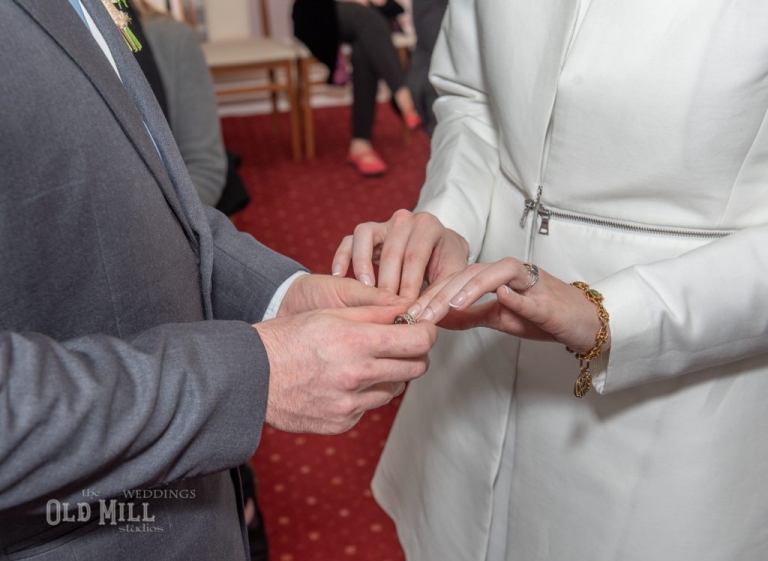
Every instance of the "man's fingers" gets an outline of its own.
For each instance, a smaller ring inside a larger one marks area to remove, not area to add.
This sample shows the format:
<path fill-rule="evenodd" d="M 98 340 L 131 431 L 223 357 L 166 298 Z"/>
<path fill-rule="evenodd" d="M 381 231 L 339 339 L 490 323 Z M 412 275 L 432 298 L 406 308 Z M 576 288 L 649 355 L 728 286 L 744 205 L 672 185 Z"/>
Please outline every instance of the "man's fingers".
<path fill-rule="evenodd" d="M 376 359 L 372 368 L 363 373 L 359 381 L 358 391 L 366 391 L 381 383 L 397 384 L 406 383 L 422 376 L 427 372 L 429 365 L 429 359 L 427 354 L 416 358 L 382 358 Z"/>
<path fill-rule="evenodd" d="M 353 279 L 340 279 L 337 290 L 339 300 L 349 307 L 374 306 L 401 306 L 406 305 L 412 301 L 404 298 L 393 293 L 373 287 L 369 287 Z"/>
<path fill-rule="evenodd" d="M 367 324 L 378 324 L 378 326 L 386 326 L 399 327 L 394 325 L 394 321 L 398 315 L 405 311 L 405 305 L 386 305 L 382 306 L 374 305 L 369 305 L 365 306 L 360 306 L 325 310 L 324 313 L 332 314 L 349 321 L 361 323 L 365 325 L 355 326 L 355 330 L 358 330 L 362 334 L 364 330 L 370 329 L 376 326 Z M 370 334 L 366 333 L 364 335 L 370 339 Z M 393 298 L 397 298 L 395 295 L 389 295 Z M 374 287 L 370 290 L 377 290 Z"/>
<path fill-rule="evenodd" d="M 379 382 L 360 392 L 361 406 L 367 410 L 373 409 L 387 404 L 396 397 L 402 394 L 406 386 L 405 382 Z"/>

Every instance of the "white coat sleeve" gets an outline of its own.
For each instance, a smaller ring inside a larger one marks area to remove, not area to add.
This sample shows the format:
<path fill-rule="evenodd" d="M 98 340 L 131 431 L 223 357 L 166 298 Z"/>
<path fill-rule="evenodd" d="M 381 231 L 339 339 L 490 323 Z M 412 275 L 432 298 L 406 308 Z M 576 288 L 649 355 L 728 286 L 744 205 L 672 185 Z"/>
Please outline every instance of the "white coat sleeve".
<path fill-rule="evenodd" d="M 605 296 L 605 303 L 611 317 L 612 346 L 604 368 L 593 381 L 598 392 L 607 393 L 647 382 L 668 378 L 730 363 L 768 353 L 768 314 L 766 308 L 768 289 L 768 225 L 748 228 L 672 259 L 630 267 L 592 285 Z"/>
<path fill-rule="evenodd" d="M 427 176 L 416 210 L 429 212 L 437 216 L 445 226 L 461 234 L 470 244 L 470 262 L 476 259 L 483 241 L 487 219 L 490 209 L 494 181 L 499 172 L 498 134 L 496 120 L 489 106 L 484 81 L 473 0 L 452 0 L 448 6 L 441 33 L 434 51 L 430 73 L 432 82 L 440 96 L 433 107 L 438 123 L 432 141 L 432 155 L 427 168 Z"/>

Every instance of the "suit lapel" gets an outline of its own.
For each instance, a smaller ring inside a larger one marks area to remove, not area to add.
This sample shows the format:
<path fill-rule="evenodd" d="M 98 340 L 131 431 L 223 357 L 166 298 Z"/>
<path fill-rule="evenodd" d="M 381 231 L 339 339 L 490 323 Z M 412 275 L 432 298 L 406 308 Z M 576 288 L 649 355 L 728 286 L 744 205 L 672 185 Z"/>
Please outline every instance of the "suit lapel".
<path fill-rule="evenodd" d="M 66 0 L 13 0 L 37 22 L 83 71 L 100 94 L 127 136 L 155 178 L 163 193 L 165 198 L 193 246 L 198 245 L 182 210 L 167 171 L 149 135 L 135 104 L 126 91 L 120 79 L 89 31 Z"/>

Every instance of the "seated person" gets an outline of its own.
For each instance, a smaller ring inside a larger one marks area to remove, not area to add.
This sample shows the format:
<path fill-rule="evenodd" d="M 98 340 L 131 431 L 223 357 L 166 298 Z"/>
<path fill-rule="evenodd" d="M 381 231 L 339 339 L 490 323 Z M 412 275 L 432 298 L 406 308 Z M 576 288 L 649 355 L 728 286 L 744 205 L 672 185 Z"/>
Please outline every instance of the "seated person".
<path fill-rule="evenodd" d="M 411 93 L 406 84 L 406 75 L 391 39 L 391 26 L 387 19 L 377 7 L 383 7 L 388 4 L 398 6 L 394 1 L 374 0 L 370 3 L 366 0 L 337 1 L 333 0 L 296 0 L 293 9 L 294 33 L 329 70 L 329 83 L 339 83 L 340 67 L 346 62 L 338 55 L 341 42 L 351 45 L 352 49 L 351 61 L 354 74 L 353 84 L 352 133 L 348 161 L 364 176 L 380 175 L 387 171 L 387 165 L 374 150 L 372 144 L 372 132 L 376 106 L 376 98 L 379 80 L 383 79 L 393 94 L 394 104 L 410 129 L 417 129 L 421 124 L 421 119 L 416 111 Z"/>
<path fill-rule="evenodd" d="M 139 23 L 146 39 L 143 43 L 144 49 L 138 54 L 138 60 L 163 109 L 190 175 L 202 202 L 210 206 L 215 206 L 219 203 L 226 184 L 228 162 L 222 138 L 213 82 L 197 37 L 193 29 L 151 6 L 146 0 L 132 0 L 131 5 L 139 16 L 131 26 L 140 34 Z M 159 83 L 152 69 L 155 64 L 159 77 Z"/>

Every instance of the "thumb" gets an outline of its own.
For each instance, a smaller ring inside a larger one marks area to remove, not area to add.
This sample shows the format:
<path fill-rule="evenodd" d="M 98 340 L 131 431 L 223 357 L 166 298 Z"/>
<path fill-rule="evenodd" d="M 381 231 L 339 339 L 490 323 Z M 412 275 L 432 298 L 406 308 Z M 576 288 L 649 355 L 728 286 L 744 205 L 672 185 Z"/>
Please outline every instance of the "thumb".
<path fill-rule="evenodd" d="M 346 283 L 340 296 L 343 302 L 348 306 L 406 306 L 412 303 L 412 300 L 404 298 L 386 290 L 367 286 L 360 282 L 350 279 L 350 283 Z"/>
<path fill-rule="evenodd" d="M 396 317 L 407 310 L 407 304 L 401 305 L 371 306 L 363 306 L 328 310 L 328 312 L 349 321 L 362 322 L 389 325 L 393 324 Z"/>

